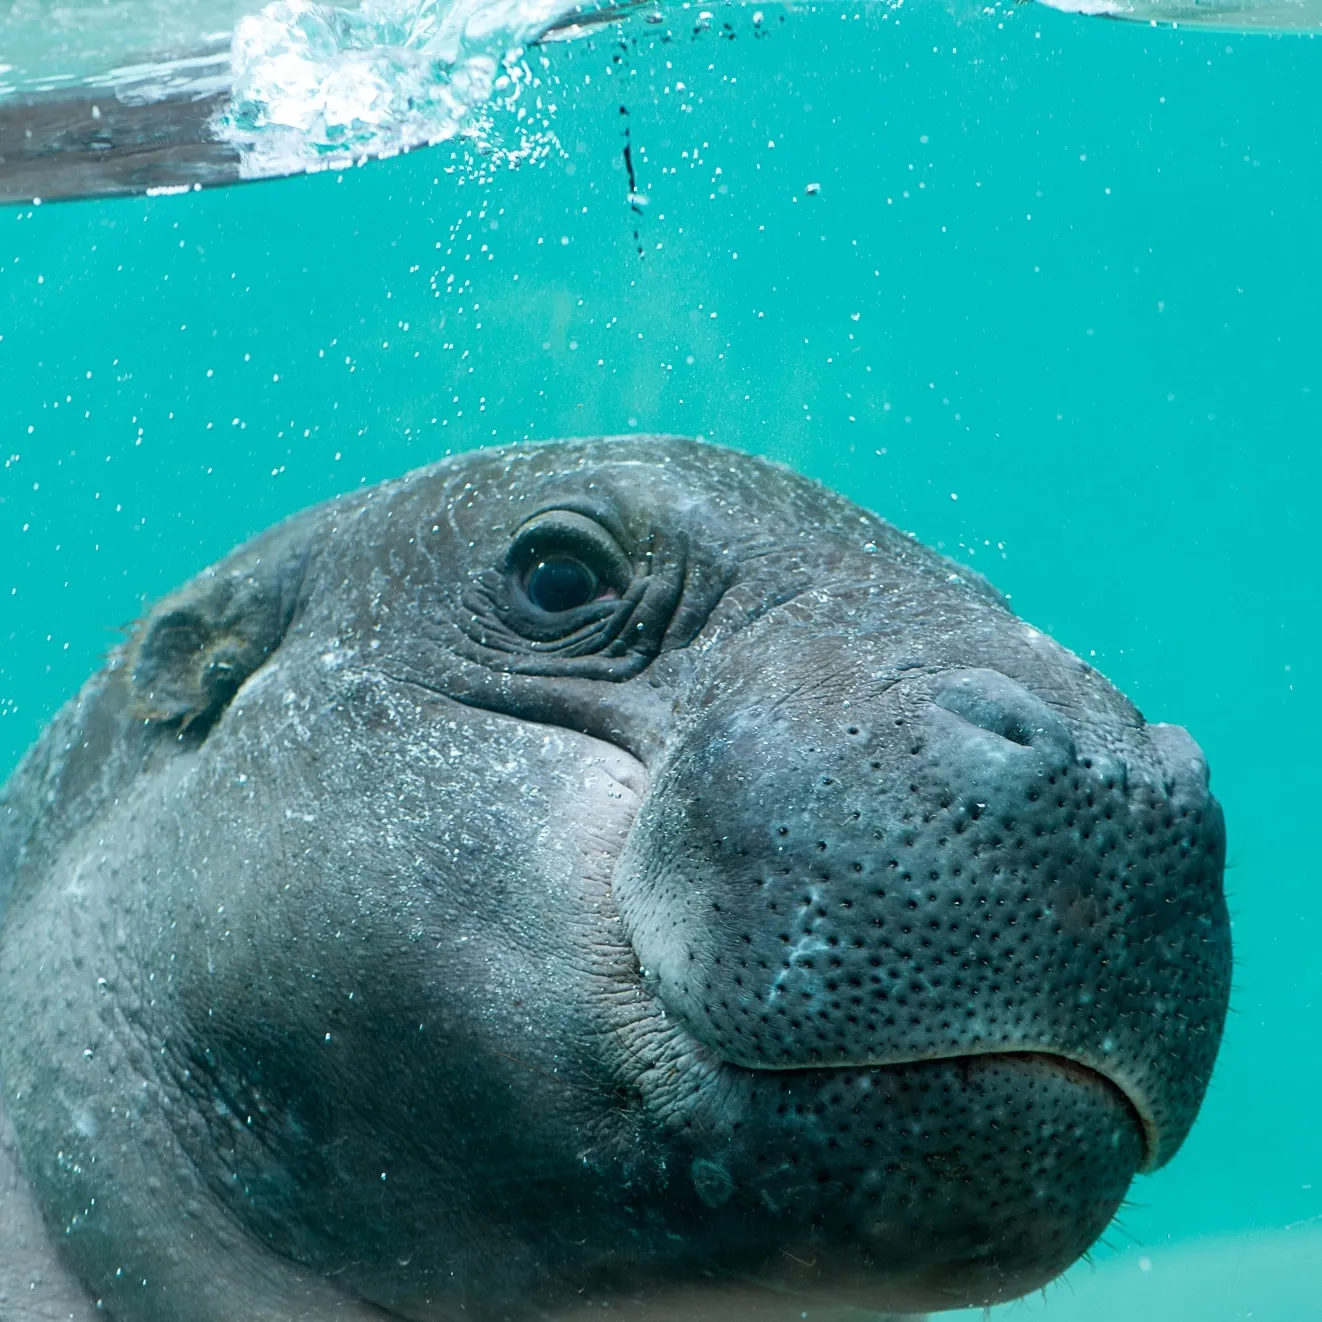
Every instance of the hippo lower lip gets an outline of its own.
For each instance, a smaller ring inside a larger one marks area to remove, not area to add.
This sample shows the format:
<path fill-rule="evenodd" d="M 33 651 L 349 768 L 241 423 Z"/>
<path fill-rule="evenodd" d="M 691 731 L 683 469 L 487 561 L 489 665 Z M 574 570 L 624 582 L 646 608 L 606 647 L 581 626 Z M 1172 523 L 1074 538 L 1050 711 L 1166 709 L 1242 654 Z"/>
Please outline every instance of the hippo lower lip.
<path fill-rule="evenodd" d="M 960 1050 L 945 1054 L 933 1054 L 909 1058 L 863 1059 L 826 1065 L 809 1063 L 797 1066 L 737 1066 L 757 1071 L 787 1073 L 837 1069 L 895 1069 L 941 1061 L 951 1063 L 975 1060 L 1015 1059 L 1033 1062 L 1064 1073 L 1101 1081 L 1123 1098 L 1134 1115 L 1135 1124 L 1142 1131 L 1146 1130 L 1138 1106 L 1121 1085 L 1104 1073 L 1085 1063 L 1052 1051 L 1026 1048 L 1018 1051 L 1000 1049 L 983 1052 Z"/>
<path fill-rule="evenodd" d="M 771 1214 L 777 1248 L 748 1277 L 773 1290 L 806 1295 L 825 1290 L 835 1302 L 871 1310 L 917 1312 L 991 1304 L 1041 1286 L 1078 1255 L 1114 1215 L 1144 1154 L 1144 1134 L 1135 1110 L 1118 1087 L 1095 1071 L 1046 1052 L 999 1052 L 870 1066 L 759 1070 L 720 1065 L 722 1102 L 691 1116 L 691 1186 L 727 1237 L 719 1261 L 748 1260 L 738 1234 L 751 1218 Z M 877 1278 L 888 1281 L 878 1296 Z"/>
<path fill-rule="evenodd" d="M 1150 1154 L 1152 1140 L 1151 1123 L 1145 1119 L 1140 1105 L 1121 1084 L 1103 1072 L 1085 1063 L 1053 1051 L 1028 1049 L 1018 1051 L 999 1049 L 983 1052 L 960 1051 L 905 1059 L 882 1059 L 830 1064 L 806 1064 L 798 1066 L 736 1066 L 754 1071 L 791 1074 L 827 1070 L 895 1070 L 938 1062 L 957 1065 L 963 1062 L 1009 1060 L 1028 1062 L 1069 1077 L 1102 1085 L 1123 1104 L 1139 1134 L 1143 1136 L 1145 1148 L 1144 1167 Z"/>

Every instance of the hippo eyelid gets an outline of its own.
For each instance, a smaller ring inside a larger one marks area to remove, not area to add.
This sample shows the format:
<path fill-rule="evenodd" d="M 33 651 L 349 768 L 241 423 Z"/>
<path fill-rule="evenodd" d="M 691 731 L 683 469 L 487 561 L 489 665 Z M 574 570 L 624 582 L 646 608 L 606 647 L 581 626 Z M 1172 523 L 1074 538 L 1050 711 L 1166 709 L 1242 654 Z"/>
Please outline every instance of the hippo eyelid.
<path fill-rule="evenodd" d="M 516 531 L 505 558 L 505 572 L 521 581 L 538 562 L 556 557 L 580 560 L 602 584 L 622 595 L 635 577 L 634 566 L 612 532 L 595 519 L 571 509 L 552 509 L 534 516 Z"/>
<path fill-rule="evenodd" d="M 584 498 L 568 497 L 561 500 L 550 501 L 540 505 L 515 527 L 514 537 L 547 516 L 566 514 L 577 516 L 604 529 L 621 547 L 630 540 L 626 528 L 614 508 L 603 503 Z"/>

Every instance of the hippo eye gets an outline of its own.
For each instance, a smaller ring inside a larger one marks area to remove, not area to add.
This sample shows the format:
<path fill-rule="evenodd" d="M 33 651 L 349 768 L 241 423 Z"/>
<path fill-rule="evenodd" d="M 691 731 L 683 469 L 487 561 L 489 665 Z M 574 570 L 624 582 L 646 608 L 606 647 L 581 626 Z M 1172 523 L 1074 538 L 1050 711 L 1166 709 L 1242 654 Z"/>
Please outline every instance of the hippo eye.
<path fill-rule="evenodd" d="M 549 613 L 559 613 L 576 609 L 598 597 L 598 579 L 592 569 L 580 560 L 566 555 L 552 555 L 536 562 L 528 571 L 524 589 L 533 605 Z"/>
<path fill-rule="evenodd" d="M 594 520 L 574 511 L 552 510 L 537 516 L 517 531 L 505 565 L 516 594 L 538 612 L 560 617 L 596 604 L 617 601 L 635 578 L 633 566 L 610 531 Z"/>
<path fill-rule="evenodd" d="M 473 570 L 463 594 L 462 628 L 472 658 L 494 669 L 528 675 L 571 675 L 608 680 L 624 680 L 644 669 L 668 642 L 684 647 L 700 627 L 710 606 L 686 616 L 682 610 L 686 589 L 696 583 L 699 596 L 706 590 L 714 603 L 729 581 L 718 573 L 705 580 L 690 569 L 688 537 L 628 526 L 611 505 L 585 501 L 577 508 L 543 508 L 515 527 L 503 554 L 490 568 Z"/>

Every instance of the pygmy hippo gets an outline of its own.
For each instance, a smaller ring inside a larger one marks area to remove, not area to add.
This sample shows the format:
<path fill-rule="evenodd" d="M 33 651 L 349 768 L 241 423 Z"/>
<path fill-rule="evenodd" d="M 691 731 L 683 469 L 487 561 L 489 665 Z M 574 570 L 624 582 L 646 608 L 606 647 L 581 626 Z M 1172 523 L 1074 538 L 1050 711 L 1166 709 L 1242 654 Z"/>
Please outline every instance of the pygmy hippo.
<path fill-rule="evenodd" d="M 1089 665 L 1016 617 L 989 584 L 816 483 L 748 455 L 674 437 L 635 437 L 479 450 L 309 510 L 259 537 L 160 602 L 45 732 L 0 796 L 0 1248 L 3 1317 L 165 1322 L 752 1319 L 781 1322 L 984 1305 L 1040 1287 L 1082 1254 L 1113 1216 L 1135 1175 L 1166 1163 L 1187 1135 L 1208 1084 L 1226 1011 L 1231 950 L 1223 893 L 1224 825 L 1199 748 L 1181 727 L 1150 723 Z"/>

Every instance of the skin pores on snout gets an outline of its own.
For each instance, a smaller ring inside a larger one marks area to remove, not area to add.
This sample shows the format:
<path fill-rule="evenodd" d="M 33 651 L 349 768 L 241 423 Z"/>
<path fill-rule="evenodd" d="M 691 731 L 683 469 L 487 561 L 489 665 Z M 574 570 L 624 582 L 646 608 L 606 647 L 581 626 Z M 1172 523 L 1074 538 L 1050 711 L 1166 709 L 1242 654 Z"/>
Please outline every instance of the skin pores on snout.
<path fill-rule="evenodd" d="M 1104 1227 L 1137 1169 L 1167 1161 L 1192 1123 L 1216 1054 L 1228 982 L 1229 938 L 1220 886 L 1225 831 L 1193 740 L 1145 720 L 1092 669 L 1013 617 L 988 586 L 844 500 L 772 464 L 675 438 L 631 438 L 473 453 L 298 516 L 171 595 L 55 722 L 0 798 L 0 884 L 15 888 L 0 938 L 0 1071 L 31 1189 L 85 1288 L 122 1322 L 256 1318 L 568 1317 L 603 1304 L 670 1319 L 739 1307 L 767 1319 L 830 1306 L 909 1310 L 993 1301 L 1033 1288 L 1068 1265 Z"/>
<path fill-rule="evenodd" d="M 1206 995 L 1205 970 L 1227 956 L 1220 883 L 1224 829 L 1194 745 L 1144 722 L 1091 671 L 1016 622 L 989 617 L 981 604 L 920 654 L 886 635 L 822 635 L 817 612 L 804 606 L 800 624 L 767 618 L 716 663 L 632 832 L 615 890 L 649 989 L 684 1022 L 710 1066 L 733 1080 L 720 1108 L 702 1110 L 703 1125 L 720 1134 L 700 1160 L 720 1163 L 720 1195 L 775 1201 L 809 1244 L 862 1255 L 913 1282 L 913 1292 L 890 1300 L 912 1306 L 1013 1294 L 1060 1271 L 1110 1219 L 1136 1169 L 1164 1162 L 1191 1124 L 1216 1050 L 1224 1002 Z M 1063 673 L 1079 690 L 1053 710 L 1031 692 L 1060 690 Z M 940 1228 L 922 1249 L 906 1234 L 916 1223 Z M 1172 1051 L 1191 1065 L 1190 1074 L 1167 1071 Z M 1001 671 L 970 667 L 995 655 Z"/>

